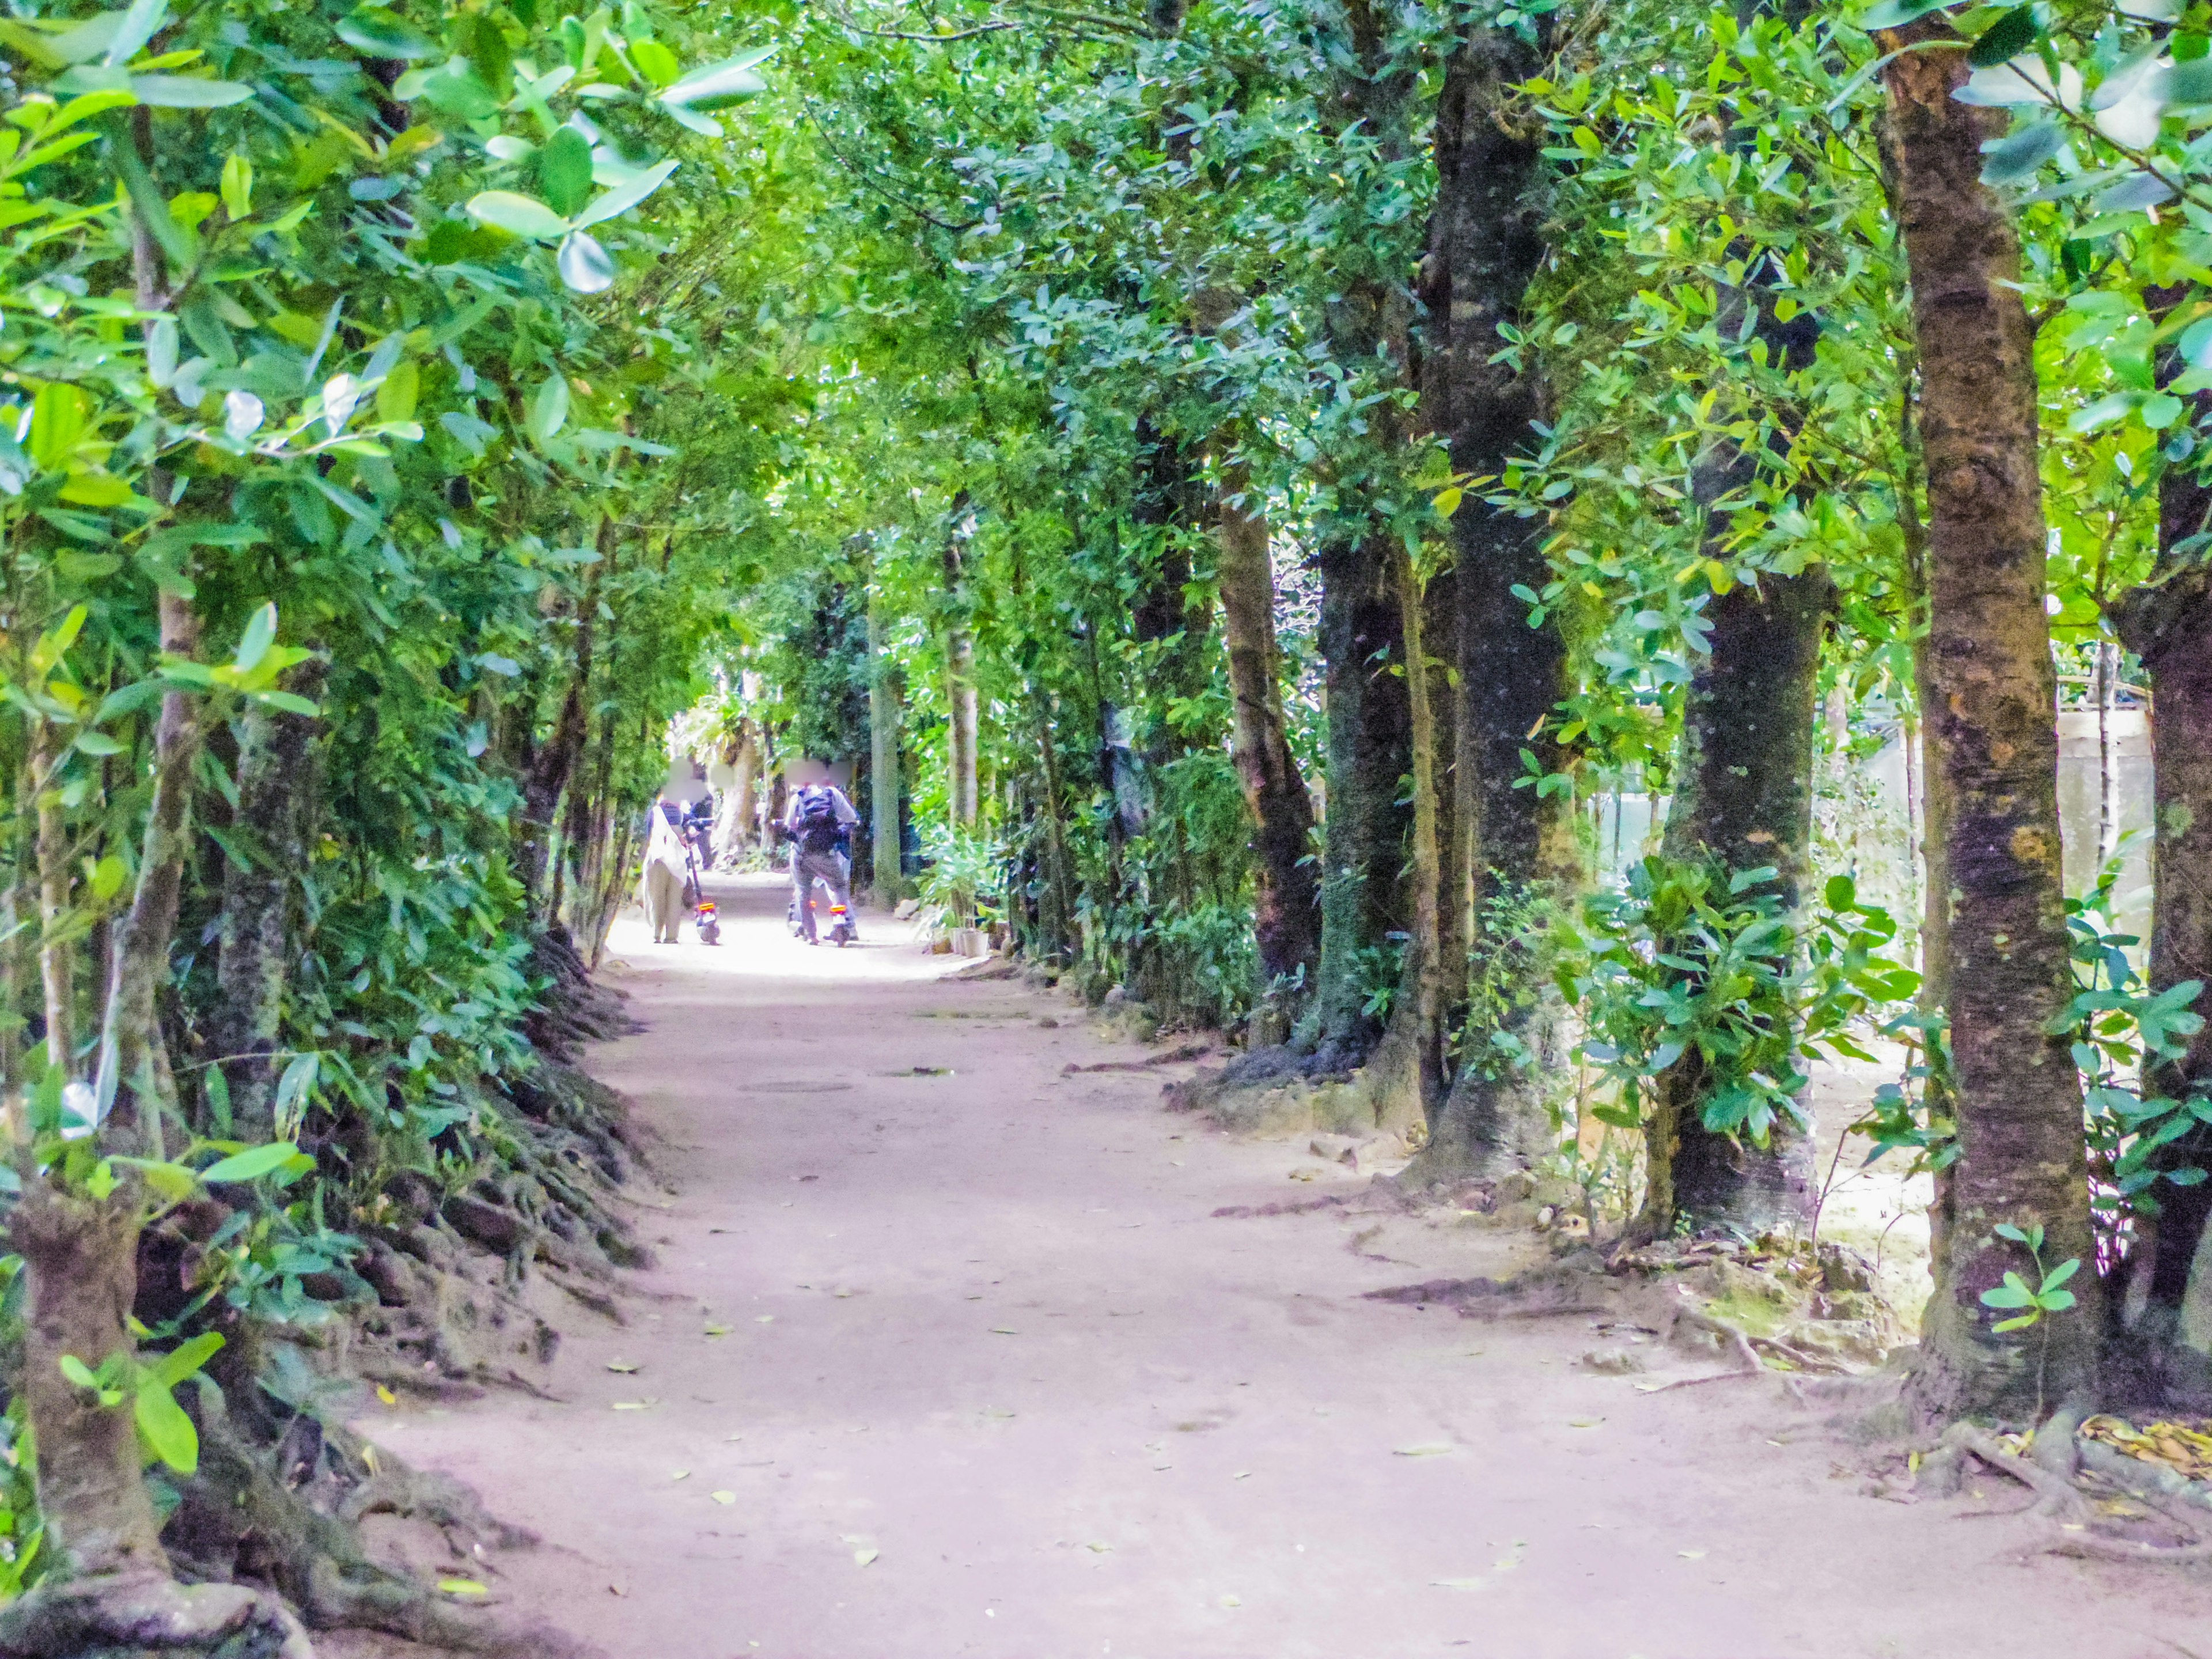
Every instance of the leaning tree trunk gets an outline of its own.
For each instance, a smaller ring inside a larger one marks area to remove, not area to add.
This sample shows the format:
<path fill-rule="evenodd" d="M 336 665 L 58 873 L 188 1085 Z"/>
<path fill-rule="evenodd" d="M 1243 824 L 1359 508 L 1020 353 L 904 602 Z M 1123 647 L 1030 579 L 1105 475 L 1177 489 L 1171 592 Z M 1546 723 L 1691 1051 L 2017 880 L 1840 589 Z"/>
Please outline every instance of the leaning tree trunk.
<path fill-rule="evenodd" d="M 2174 554 L 2176 545 L 2212 529 L 2212 489 L 2191 466 L 2174 465 L 2160 482 L 2160 565 L 2153 581 L 2129 594 L 2117 611 L 2121 637 L 2142 662 L 2151 684 L 2155 834 L 2154 907 L 2149 965 L 2150 987 L 2158 993 L 2191 980 L 2212 986 L 2212 574 L 2197 553 Z M 2150 1251 L 2147 1300 L 2135 1320 L 2136 1334 L 2148 1347 L 2167 1391 L 2203 1396 L 2212 1386 L 2212 1182 L 2182 1187 L 2163 1182 L 2154 1189 L 2160 1213 L 2136 1249 Z M 2212 1091 L 2212 1020 L 2191 1038 L 2183 1058 L 2149 1067 L 2144 1094 L 2180 1099 Z M 2201 1126 L 2160 1152 L 2161 1169 L 2212 1165 L 2212 1133 Z"/>
<path fill-rule="evenodd" d="M 210 1030 L 216 1063 L 224 1066 L 234 1118 L 229 1135 L 253 1142 L 272 1138 L 276 1066 L 271 1059 L 278 1045 L 292 931 L 291 893 L 307 863 L 307 805 L 317 795 L 307 770 L 317 717 L 255 705 L 244 715 L 237 771 L 238 799 L 232 820 L 250 863 L 227 862 L 218 936 L 216 996 Z M 313 659 L 293 677 L 291 690 L 312 700 L 319 694 L 323 666 Z"/>
<path fill-rule="evenodd" d="M 2038 415 L 2031 327 L 2021 301 L 2020 247 L 2001 204 L 1979 180 L 1982 144 L 2002 131 L 2002 114 L 1954 100 L 1969 72 L 1965 50 L 1940 17 L 1882 35 L 1898 210 L 1909 264 L 1923 385 L 1921 421 L 1930 500 L 1929 676 L 1920 698 L 1949 809 L 1948 1012 L 1960 1155 L 1950 1171 L 1950 1215 L 1911 1388 L 1917 1406 L 1932 1417 L 2010 1411 L 2094 1389 L 2100 1326 L 2094 1267 L 2074 1279 L 2083 1306 L 2045 1321 L 2027 1339 L 1994 1335 L 1979 1297 L 2009 1271 L 2033 1273 L 2024 1250 L 1993 1233 L 1999 1223 L 2045 1229 L 2045 1261 L 2093 1262 L 2080 1082 L 2064 1039 L 2049 1029 L 2073 996 L 2056 794 L 2055 678 L 2045 604 L 2045 538 L 2038 470 Z"/>
<path fill-rule="evenodd" d="M 1662 850 L 1670 860 L 1711 856 L 1732 872 L 1774 868 L 1772 889 L 1793 908 L 1809 876 L 1820 658 L 1835 588 L 1823 568 L 1793 577 L 1769 574 L 1759 587 L 1739 584 L 1708 604 L 1709 650 L 1689 689 Z M 1648 1150 L 1650 1168 L 1669 1167 L 1651 1186 L 1672 1193 L 1668 1214 L 1647 1209 L 1642 1225 L 1655 1237 L 1668 1236 L 1686 1215 L 1693 1226 L 1728 1224 L 1752 1232 L 1809 1223 L 1813 1194 L 1813 1140 L 1792 1121 L 1778 1118 L 1764 1147 L 1705 1128 L 1702 1078 L 1693 1054 L 1679 1062 L 1662 1092 L 1675 1109 L 1653 1123 Z M 1724 477 L 1700 483 L 1708 499 L 1719 499 L 1753 475 L 1750 458 L 1734 451 L 1718 463 Z"/>
<path fill-rule="evenodd" d="M 1316 1071 L 1347 1070 L 1364 1060 L 1382 1031 L 1382 1022 L 1366 1012 L 1368 968 L 1405 927 L 1403 871 L 1409 825 L 1400 786 L 1410 765 L 1410 712 L 1407 707 L 1402 620 L 1389 578 L 1389 538 L 1379 535 L 1324 542 L 1319 552 L 1322 591 L 1319 641 L 1325 666 L 1328 787 L 1320 894 L 1322 925 L 1315 1000 L 1308 1018 Z"/>
<path fill-rule="evenodd" d="M 1314 821 L 1310 799 L 1289 747 L 1280 688 L 1269 529 L 1242 463 L 1224 468 L 1220 501 L 1218 572 L 1233 714 L 1231 753 L 1252 818 L 1256 886 L 1254 921 L 1262 1007 L 1272 1007 L 1285 981 L 1302 981 L 1312 972 L 1318 952 L 1320 918 L 1310 846 Z"/>
<path fill-rule="evenodd" d="M 1540 72 L 1545 52 L 1510 31 L 1475 28 L 1449 58 L 1434 136 L 1439 191 L 1431 222 L 1422 416 L 1446 441 L 1455 472 L 1492 477 L 1535 442 L 1547 398 L 1538 365 L 1500 361 L 1510 343 L 1503 331 L 1522 322 L 1528 288 L 1548 252 L 1543 232 L 1551 180 L 1540 131 L 1513 118 L 1510 88 Z M 1514 589 L 1540 590 L 1548 580 L 1543 521 L 1493 508 L 1471 491 L 1450 519 L 1457 599 L 1457 690 L 1448 720 L 1456 729 L 1452 794 L 1460 825 L 1448 853 L 1462 867 L 1468 910 L 1460 957 L 1482 966 L 1525 942 L 1497 933 L 1493 900 L 1561 896 L 1577 879 L 1571 797 L 1525 783 L 1524 750 L 1549 775 L 1564 769 L 1565 757 L 1550 733 L 1570 685 L 1565 645 L 1555 625 L 1528 626 L 1529 605 Z M 1458 1076 L 1431 1115 L 1430 1142 L 1410 1175 L 1418 1182 L 1525 1166 L 1556 1146 L 1547 1080 L 1565 1056 L 1560 1009 L 1547 992 L 1516 998 L 1491 1029 L 1472 1032 Z M 1455 959 L 1452 996 L 1462 994 Z"/>

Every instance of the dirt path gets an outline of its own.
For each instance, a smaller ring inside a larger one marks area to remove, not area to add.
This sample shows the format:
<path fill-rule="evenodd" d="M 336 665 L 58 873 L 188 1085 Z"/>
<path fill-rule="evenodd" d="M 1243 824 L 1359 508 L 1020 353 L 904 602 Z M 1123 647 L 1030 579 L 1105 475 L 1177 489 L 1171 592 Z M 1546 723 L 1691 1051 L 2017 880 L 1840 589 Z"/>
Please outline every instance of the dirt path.
<path fill-rule="evenodd" d="M 1595 1341 L 1588 1316 L 1486 1323 L 1359 1298 L 1363 1291 L 1447 1273 L 1509 1272 L 1533 1240 L 1327 1209 L 1256 1218 L 1215 1211 L 1359 1192 L 1366 1182 L 1285 1144 L 1234 1143 L 1159 1109 L 1159 1073 L 1062 1072 L 1115 1056 L 1065 1004 L 1005 982 L 956 982 L 877 919 L 866 949 L 810 951 L 782 935 L 781 888 L 731 888 L 726 948 L 653 947 L 625 925 L 612 946 L 647 1031 L 599 1050 L 592 1064 L 662 1138 L 666 1207 L 644 1230 L 662 1253 L 621 1328 L 578 1313 L 555 1369 L 559 1404 L 506 1395 L 449 1411 L 384 1407 L 362 1426 L 400 1455 L 460 1474 L 547 1544 L 501 1561 L 497 1594 L 629 1659 L 1379 1659 L 1466 1651 L 1498 1659 L 1824 1659 L 1827 1656 L 2147 1659 L 2212 1654 L 2205 1580 L 2039 1556 L 2023 1519 L 1960 1519 L 1960 1509 L 2011 1509 L 2022 1495 L 1992 1480 L 1959 1504 L 1912 1505 L 1861 1496 L 1846 1452 L 1763 1380 L 1651 1394 L 1636 1384 L 1716 1368 L 1660 1353 L 1644 1379 L 1589 1375 L 1573 1361 Z"/>

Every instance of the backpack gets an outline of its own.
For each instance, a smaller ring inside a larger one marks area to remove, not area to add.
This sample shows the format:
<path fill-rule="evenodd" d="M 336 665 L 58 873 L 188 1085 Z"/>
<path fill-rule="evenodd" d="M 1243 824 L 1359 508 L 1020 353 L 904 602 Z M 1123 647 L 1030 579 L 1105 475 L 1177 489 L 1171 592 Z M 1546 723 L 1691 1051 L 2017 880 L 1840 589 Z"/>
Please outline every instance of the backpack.
<path fill-rule="evenodd" d="M 841 830 L 836 813 L 834 793 L 826 786 L 803 787 L 799 793 L 796 837 L 799 848 L 811 854 L 825 854 L 836 850 Z"/>

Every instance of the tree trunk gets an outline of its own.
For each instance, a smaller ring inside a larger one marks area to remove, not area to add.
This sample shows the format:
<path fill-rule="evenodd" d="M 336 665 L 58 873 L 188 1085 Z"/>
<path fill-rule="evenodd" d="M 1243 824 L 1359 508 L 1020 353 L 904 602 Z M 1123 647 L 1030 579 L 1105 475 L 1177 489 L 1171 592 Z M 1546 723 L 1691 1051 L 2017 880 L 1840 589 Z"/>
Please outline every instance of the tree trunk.
<path fill-rule="evenodd" d="M 959 521 L 967 510 L 968 494 L 962 490 L 954 501 L 952 527 L 947 532 L 943 559 L 949 618 L 945 638 L 945 692 L 947 708 L 947 807 L 951 827 L 963 831 L 974 828 L 979 814 L 978 723 L 979 714 L 969 596 L 965 585 L 963 534 Z"/>
<path fill-rule="evenodd" d="M 1399 593 L 1407 657 L 1413 811 L 1411 838 L 1409 924 L 1399 980 L 1383 1036 L 1361 1075 L 1377 1127 L 1401 1131 L 1432 1122 L 1448 1085 L 1446 1016 L 1450 995 L 1446 976 L 1453 966 L 1442 959 L 1440 907 L 1442 852 L 1439 817 L 1436 706 L 1445 676 L 1426 650 L 1425 598 L 1410 556 L 1401 544 L 1393 549 L 1393 581 Z"/>
<path fill-rule="evenodd" d="M 1320 919 L 1310 849 L 1313 817 L 1310 799 L 1288 744 L 1280 688 L 1269 528 L 1242 463 L 1224 466 L 1220 501 L 1218 572 L 1233 714 L 1231 752 L 1253 820 L 1255 879 L 1255 928 L 1262 1000 L 1272 1000 L 1285 981 L 1310 975 L 1318 953 Z"/>
<path fill-rule="evenodd" d="M 308 775 L 310 749 L 318 719 L 254 704 L 245 714 L 237 771 L 239 795 L 232 824 L 252 865 L 227 861 L 220 918 L 216 994 L 210 1033 L 215 1060 L 224 1067 L 233 1107 L 234 1127 L 224 1135 L 256 1142 L 273 1138 L 274 1053 L 277 1048 L 293 932 L 292 886 L 307 866 L 307 811 L 317 793 Z M 313 701 L 321 691 L 323 665 L 312 659 L 292 677 L 291 690 Z"/>
<path fill-rule="evenodd" d="M 195 769 L 203 743 L 197 694 L 174 689 L 164 694 L 156 725 L 152 795 L 132 902 L 117 930 L 102 1028 L 95 1096 L 109 1104 L 101 1140 L 107 1150 L 161 1158 L 166 1150 L 159 1096 L 148 1088 L 153 1063 L 148 1038 L 157 1030 L 155 998 L 167 980 L 184 874 L 191 848 L 188 823 Z M 195 659 L 200 639 L 200 620 L 188 599 L 166 592 L 160 598 L 161 648 L 173 659 Z"/>
<path fill-rule="evenodd" d="M 1547 397 L 1535 363 L 1498 361 L 1510 343 L 1501 330 L 1521 323 L 1528 287 L 1548 252 L 1543 232 L 1551 180 L 1539 133 L 1510 117 L 1510 88 L 1541 71 L 1545 52 L 1510 31 L 1475 28 L 1449 57 L 1434 133 L 1439 189 L 1430 226 L 1420 412 L 1446 441 L 1455 472 L 1492 477 L 1534 443 Z M 1571 796 L 1524 785 L 1526 750 L 1547 775 L 1564 769 L 1565 757 L 1549 732 L 1570 688 L 1565 645 L 1554 625 L 1528 626 L 1529 603 L 1513 589 L 1540 590 L 1548 580 L 1542 520 L 1492 508 L 1471 492 L 1450 519 L 1455 569 L 1458 689 L 1445 724 L 1456 728 L 1452 792 L 1459 828 L 1444 852 L 1464 869 L 1464 947 L 1451 966 L 1455 1000 L 1463 994 L 1460 963 L 1516 948 L 1524 941 L 1484 933 L 1492 900 L 1564 894 L 1577 879 Z M 1430 1142 L 1412 1174 L 1417 1181 L 1525 1166 L 1556 1146 L 1546 1083 L 1565 1055 L 1559 1009 L 1541 993 L 1516 1000 L 1495 1029 L 1470 1033 L 1468 1060 L 1431 1117 Z"/>
<path fill-rule="evenodd" d="M 1193 597 L 1190 539 L 1201 532 L 1205 488 L 1191 447 L 1180 438 L 1163 434 L 1146 414 L 1136 422 L 1135 440 L 1141 462 L 1130 518 L 1146 534 L 1146 544 L 1137 549 L 1146 576 L 1129 618 L 1133 639 L 1157 650 L 1157 661 L 1148 677 L 1148 704 L 1160 711 L 1175 701 L 1196 699 L 1206 690 L 1206 647 L 1212 623 L 1212 603 Z M 1158 719 L 1141 739 L 1147 757 L 1158 763 L 1188 751 L 1194 739 Z"/>
<path fill-rule="evenodd" d="M 1689 689 L 1663 850 L 1674 860 L 1711 855 L 1735 872 L 1772 866 L 1784 904 L 1795 908 L 1809 874 L 1820 659 L 1835 588 L 1824 568 L 1792 577 L 1769 574 L 1759 588 L 1740 584 L 1707 605 L 1710 648 Z M 1809 1224 L 1813 1206 L 1813 1138 L 1786 1118 L 1778 1118 L 1764 1147 L 1705 1128 L 1695 1057 L 1685 1056 L 1673 1086 L 1677 1110 L 1673 1144 L 1656 1131 L 1647 1151 L 1650 1169 L 1671 1158 L 1672 1210 L 1663 1216 L 1647 1206 L 1647 1224 L 1662 1237 L 1685 1215 L 1694 1227 L 1728 1224 L 1752 1232 Z M 1723 477 L 1704 483 L 1700 493 L 1716 501 L 1752 476 L 1752 459 L 1733 450 L 1720 461 Z"/>
<path fill-rule="evenodd" d="M 57 748 L 58 729 L 42 718 L 33 726 L 31 769 L 35 801 L 35 848 L 41 921 L 40 960 L 48 1065 L 72 1073 L 75 1061 L 75 955 L 69 926 L 70 888 L 68 827 L 58 790 L 50 781 L 64 751 Z"/>
<path fill-rule="evenodd" d="M 1347 1069 L 1364 1060 L 1381 1032 L 1382 1022 L 1365 1012 L 1369 966 L 1405 926 L 1403 877 L 1410 811 L 1400 799 L 1401 784 L 1410 765 L 1410 712 L 1407 705 L 1402 622 L 1389 579 L 1388 539 L 1376 536 L 1324 542 L 1319 555 L 1322 586 L 1319 635 L 1326 675 L 1328 750 L 1319 966 L 1310 1023 L 1314 1066 L 1323 1073 Z"/>
<path fill-rule="evenodd" d="M 613 519 L 601 518 L 596 537 L 597 562 L 592 566 L 577 610 L 571 674 L 550 734 L 533 750 L 522 781 L 518 841 L 518 872 L 535 910 L 549 923 L 558 918 L 544 909 L 558 806 L 589 736 L 590 684 L 595 650 L 595 629 L 600 585 L 617 545 Z"/>
<path fill-rule="evenodd" d="M 880 599 L 872 595 L 868 607 L 871 817 L 873 884 L 878 902 L 889 907 L 904 895 L 901 827 L 901 715 L 896 665 L 889 653 Z"/>
<path fill-rule="evenodd" d="M 1911 1389 L 1917 1406 L 1932 1417 L 2011 1411 L 2094 1390 L 2100 1320 L 2094 1267 L 2074 1279 L 2082 1306 L 2045 1321 L 2027 1338 L 1994 1335 L 1979 1297 L 2012 1271 L 2033 1278 L 2026 1251 L 1993 1234 L 1997 1224 L 2045 1229 L 2045 1261 L 2093 1262 L 2080 1083 L 2064 1039 L 2046 1029 L 2073 996 L 2056 797 L 2055 672 L 2050 654 L 2032 332 L 2020 295 L 2020 248 L 2001 204 L 1979 180 L 1982 143 L 2002 132 L 2004 115 L 1954 100 L 1968 71 L 1965 52 L 1940 16 L 1882 36 L 1898 210 L 1910 268 L 1923 387 L 1921 417 L 1930 507 L 1929 677 L 1920 696 L 1936 764 L 1948 798 L 1950 908 L 1945 963 L 1960 1155 L 1950 1172 L 1948 1224 Z"/>
<path fill-rule="evenodd" d="M 2174 464 L 2160 481 L 2160 565 L 2152 582 L 2130 593 L 2117 610 L 2121 637 L 2142 662 L 2152 685 L 2155 842 L 2149 982 L 2156 992 L 2193 979 L 2212 986 L 2212 574 L 2194 551 L 2176 556 L 2174 547 L 2212 527 L 2212 491 L 2190 464 Z M 2185 1187 L 2161 1181 L 2154 1192 L 2160 1210 L 2149 1238 L 2136 1247 L 2151 1251 L 2147 1304 L 2136 1320 L 2136 1334 L 2151 1348 L 2167 1392 L 2204 1398 L 2212 1390 L 2212 1182 Z M 2191 1038 L 2185 1057 L 2148 1067 L 2143 1093 L 2178 1099 L 2212 1091 L 2212 1020 Z M 2160 1168 L 2212 1165 L 2212 1135 L 2201 1126 L 2161 1151 Z"/>

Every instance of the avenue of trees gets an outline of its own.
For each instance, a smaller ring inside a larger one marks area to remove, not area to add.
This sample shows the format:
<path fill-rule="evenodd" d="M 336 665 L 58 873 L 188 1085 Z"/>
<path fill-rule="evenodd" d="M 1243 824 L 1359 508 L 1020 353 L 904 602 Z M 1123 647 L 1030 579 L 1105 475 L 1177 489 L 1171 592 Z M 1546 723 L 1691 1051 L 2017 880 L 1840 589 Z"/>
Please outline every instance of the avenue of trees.
<path fill-rule="evenodd" d="M 466 1247 L 590 1297 L 638 1249 L 608 1197 L 631 1161 L 618 1107 L 571 1064 L 619 1016 L 590 981 L 677 726 L 763 797 L 793 755 L 855 763 L 866 870 L 1104 1000 L 1242 1036 L 1222 1091 L 1304 1078 L 1352 1118 L 1419 1142 L 1410 1186 L 1494 1177 L 1571 1157 L 1578 1105 L 1638 1148 L 1616 1191 L 1622 1241 L 1802 1226 L 1813 1200 L 1808 1069 L 1866 1054 L 1895 1065 L 1864 1133 L 1935 1176 L 1934 1292 L 1910 1387 L 1924 1419 L 2025 1418 L 2059 1400 L 2212 1399 L 2212 1038 L 2195 1007 L 2212 967 L 2212 512 L 2199 435 L 2212 416 L 2212 9 L 2202 0 L 1868 9 L 1323 0 L 692 6 L 528 0 L 18 3 L 0 20 L 0 1084 L 9 1135 L 0 1654 L 309 1652 L 302 1623 L 532 1651 L 443 1595 L 370 1565 L 337 1515 L 378 1470 L 325 1401 L 337 1354 L 379 1381 L 496 1381 L 528 1322 L 453 1261 Z M 2150 936 L 2118 934 L 2110 890 L 2064 891 L 2057 783 L 2060 704 L 2152 708 L 2157 804 Z M 1904 750 L 1915 822 L 1895 869 L 1858 868 L 1814 831 L 1820 791 L 1888 742 Z M 1627 797 L 1668 803 L 1650 854 L 1601 881 L 1601 828 Z"/>

